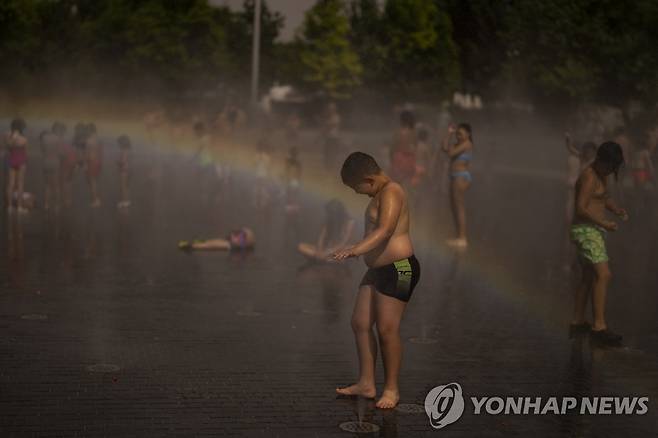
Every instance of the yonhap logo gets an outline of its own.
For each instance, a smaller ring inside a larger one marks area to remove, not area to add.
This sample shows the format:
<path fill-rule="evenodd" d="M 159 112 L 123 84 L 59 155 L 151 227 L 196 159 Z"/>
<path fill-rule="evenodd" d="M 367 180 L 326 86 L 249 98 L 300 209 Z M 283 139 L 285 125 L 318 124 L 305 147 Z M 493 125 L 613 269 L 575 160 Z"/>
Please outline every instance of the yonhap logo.
<path fill-rule="evenodd" d="M 649 397 L 643 396 L 605 397 L 554 397 L 485 396 L 483 397 L 470 397 L 473 408 L 473 415 L 566 415 L 570 414 L 589 415 L 646 415 L 649 410 Z M 434 429 L 440 429 L 459 420 L 465 409 L 465 401 L 460 384 L 454 382 L 444 385 L 435 387 L 427 395 L 425 399 L 425 410 Z"/>
<path fill-rule="evenodd" d="M 449 383 L 449 384 L 433 388 L 427 395 L 425 401 L 425 409 L 433 428 L 440 429 L 457 421 L 463 413 L 464 409 L 464 400 L 461 387 L 458 383 Z"/>

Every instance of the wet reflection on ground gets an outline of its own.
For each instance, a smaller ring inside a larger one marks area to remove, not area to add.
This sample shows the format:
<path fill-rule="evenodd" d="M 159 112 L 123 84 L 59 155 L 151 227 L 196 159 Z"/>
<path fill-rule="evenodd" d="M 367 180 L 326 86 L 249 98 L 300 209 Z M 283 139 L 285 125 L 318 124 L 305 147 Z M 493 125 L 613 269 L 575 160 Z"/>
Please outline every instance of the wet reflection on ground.
<path fill-rule="evenodd" d="M 316 239 L 324 199 L 307 193 L 301 216 L 291 217 L 276 203 L 267 210 L 255 210 L 248 200 L 251 176 L 237 173 L 229 199 L 216 205 L 196 190 L 190 168 L 171 158 L 162 158 L 162 175 L 151 178 L 148 173 L 134 179 L 134 207 L 118 213 L 112 201 L 116 196 L 109 174 L 103 182 L 106 205 L 97 211 L 87 208 L 83 181 L 78 181 L 74 208 L 54 214 L 36 211 L 25 217 L 3 215 L 0 266 L 2 272 L 0 363 L 0 430 L 8 437 L 29 429 L 35 436 L 58 435 L 106 436 L 222 435 L 226 430 L 242 436 L 344 436 L 338 425 L 351 421 L 374 423 L 382 437 L 434 436 L 426 414 L 376 410 L 372 401 L 336 399 L 333 388 L 354 381 L 357 361 L 349 322 L 356 290 L 365 268 L 360 260 L 337 266 L 309 264 L 294 251 L 299 241 Z M 555 218 L 563 196 L 553 180 L 502 174 L 473 189 L 469 204 L 473 245 L 467 252 L 454 253 L 441 246 L 449 217 L 439 192 L 422 197 L 413 236 L 424 276 L 410 303 L 403 324 L 402 403 L 422 406 L 429 390 L 438 385 L 459 381 L 466 396 L 658 396 L 658 339 L 655 261 L 657 246 L 655 218 L 642 216 L 609 239 L 615 277 L 609 300 L 610 324 L 625 335 L 625 348 L 610 350 L 593 349 L 586 336 L 569 339 L 567 329 L 572 300 L 569 252 L 563 223 Z M 442 436 L 508 436 L 526 434 L 551 437 L 649 436 L 656 431 L 657 415 L 651 408 L 646 416 L 553 416 L 475 415 L 467 410 L 458 422 L 441 431 Z M 258 239 L 255 252 L 187 254 L 176 249 L 177 240 L 226 235 L 227 230 L 244 225 L 254 228 Z M 86 368 L 94 364 L 116 365 L 93 372 Z M 378 369 L 378 390 L 383 380 L 381 362 Z M 41 320 L 23 315 L 46 315 Z"/>

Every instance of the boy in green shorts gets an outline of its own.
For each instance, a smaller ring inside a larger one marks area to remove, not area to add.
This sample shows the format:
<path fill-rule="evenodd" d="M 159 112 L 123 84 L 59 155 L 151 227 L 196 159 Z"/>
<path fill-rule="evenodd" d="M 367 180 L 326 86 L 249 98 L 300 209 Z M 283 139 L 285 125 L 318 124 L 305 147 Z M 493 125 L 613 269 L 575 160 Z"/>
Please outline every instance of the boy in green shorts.
<path fill-rule="evenodd" d="M 629 219 L 626 211 L 616 206 L 607 192 L 607 179 L 610 174 L 614 174 L 616 179 L 620 168 L 624 163 L 623 151 L 618 143 L 606 142 L 599 146 L 595 161 L 583 170 L 576 183 L 575 212 L 571 227 L 571 239 L 576 245 L 580 263 L 583 269 L 582 279 L 575 296 L 574 316 L 570 328 L 571 332 L 586 332 L 591 329 L 591 339 L 605 345 L 618 345 L 623 337 L 608 330 L 605 318 L 605 310 L 607 289 L 611 278 L 604 238 L 607 231 L 617 231 L 618 224 L 605 218 L 605 210 L 610 211 L 624 220 Z M 585 310 L 590 292 L 592 294 L 593 326 L 585 321 Z"/>

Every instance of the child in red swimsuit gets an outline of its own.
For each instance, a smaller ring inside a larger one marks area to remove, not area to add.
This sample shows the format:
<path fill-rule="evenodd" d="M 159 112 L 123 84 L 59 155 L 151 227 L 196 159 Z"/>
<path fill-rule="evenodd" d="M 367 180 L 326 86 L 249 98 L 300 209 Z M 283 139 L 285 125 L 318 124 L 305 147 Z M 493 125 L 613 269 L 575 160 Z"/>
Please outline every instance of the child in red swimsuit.
<path fill-rule="evenodd" d="M 6 191 L 6 204 L 9 212 L 13 211 L 13 207 L 11 201 L 15 192 L 17 196 L 17 208 L 19 213 L 26 213 L 28 210 L 23 207 L 23 194 L 24 182 L 27 160 L 27 138 L 23 135 L 27 125 L 23 119 L 16 119 L 11 122 L 10 131 L 5 140 L 8 150 L 7 162 L 8 168 L 8 177 Z"/>

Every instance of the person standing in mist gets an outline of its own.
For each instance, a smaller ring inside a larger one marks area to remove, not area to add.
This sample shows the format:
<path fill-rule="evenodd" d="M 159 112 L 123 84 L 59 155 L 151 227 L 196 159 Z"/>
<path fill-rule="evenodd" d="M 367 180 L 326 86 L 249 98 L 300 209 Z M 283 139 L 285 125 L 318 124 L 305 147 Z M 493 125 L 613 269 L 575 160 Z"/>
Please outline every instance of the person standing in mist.
<path fill-rule="evenodd" d="M 594 162 L 583 170 L 576 183 L 575 213 L 571 227 L 571 238 L 576 246 L 582 270 L 582 278 L 575 294 L 573 319 L 570 326 L 570 333 L 585 333 L 591 330 L 590 339 L 603 345 L 618 345 L 621 341 L 622 337 L 608 329 L 605 317 L 606 297 L 611 276 L 605 242 L 605 231 L 617 231 L 618 224 L 605 218 L 605 211 L 610 211 L 625 221 L 629 219 L 626 211 L 615 204 L 609 195 L 607 179 L 613 173 L 617 179 L 618 171 L 624 163 L 622 147 L 617 143 L 608 141 L 599 146 Z M 585 311 L 590 294 L 592 298 L 593 326 L 585 320 Z"/>
<path fill-rule="evenodd" d="M 44 184 L 44 208 L 47 212 L 52 206 L 58 208 L 60 195 L 59 188 L 59 145 L 63 135 L 64 125 L 56 121 L 50 130 L 42 132 L 40 136 L 40 144 L 42 156 L 42 161 Z"/>
<path fill-rule="evenodd" d="M 23 205 L 23 198 L 24 184 L 27 161 L 27 152 L 28 142 L 24 133 L 26 129 L 26 122 L 19 118 L 12 121 L 10 127 L 10 131 L 5 138 L 5 144 L 8 150 L 7 155 L 8 178 L 6 188 L 6 203 L 8 212 L 13 212 L 13 207 L 12 202 L 15 197 L 18 212 L 22 214 L 29 212 Z"/>
<path fill-rule="evenodd" d="M 103 157 L 103 146 L 98 138 L 95 124 L 89 123 L 85 128 L 86 137 L 84 143 L 85 164 L 87 173 L 87 179 L 89 187 L 91 200 L 90 207 L 97 208 L 101 206 L 101 202 L 98 190 L 98 180 L 101 174 Z"/>
<path fill-rule="evenodd" d="M 58 179 L 59 191 L 63 206 L 69 208 L 72 204 L 72 183 L 74 174 L 78 161 L 78 154 L 72 142 L 66 141 L 65 136 L 67 130 L 66 125 L 60 123 L 58 129 L 58 152 L 59 162 Z"/>
<path fill-rule="evenodd" d="M 119 158 L 117 163 L 120 186 L 120 200 L 117 205 L 118 209 L 130 207 L 131 203 L 130 196 L 130 188 L 129 184 L 130 178 L 130 154 L 132 147 L 131 139 L 126 135 L 122 135 L 116 140 L 119 147 Z"/>
<path fill-rule="evenodd" d="M 342 145 L 340 140 L 341 118 L 336 105 L 334 102 L 329 102 L 325 110 L 322 134 L 322 148 L 325 170 L 331 172 L 336 165 L 336 157 L 340 154 Z"/>
<path fill-rule="evenodd" d="M 412 111 L 406 109 L 400 112 L 399 119 L 400 125 L 394 136 L 393 143 L 390 150 L 390 175 L 392 179 L 401 184 L 408 190 L 412 187 L 412 180 L 416 174 L 416 158 L 417 146 L 416 117 Z"/>
<path fill-rule="evenodd" d="M 459 248 L 466 248 L 468 244 L 466 228 L 465 195 L 471 184 L 472 178 L 469 167 L 473 152 L 472 130 L 470 125 L 466 123 L 461 123 L 457 126 L 450 124 L 448 130 L 442 142 L 442 149 L 448 156 L 450 160 L 450 193 L 451 205 L 457 236 L 456 238 L 447 240 L 448 245 Z M 456 141 L 451 144 L 451 140 L 454 134 Z"/>
<path fill-rule="evenodd" d="M 340 261 L 348 258 L 363 256 L 368 269 L 360 284 L 351 322 L 356 342 L 359 361 L 359 379 L 357 383 L 343 388 L 336 388 L 336 392 L 341 395 L 374 398 L 376 394 L 375 379 L 375 367 L 377 356 L 377 343 L 372 328 L 376 326 L 385 372 L 385 381 L 382 395 L 376 403 L 377 408 L 392 409 L 398 404 L 400 398 L 398 381 L 402 357 L 402 344 L 400 338 L 400 326 L 405 309 L 420 278 L 421 268 L 415 255 L 410 235 L 410 217 L 408 197 L 403 187 L 383 172 L 372 156 L 361 152 L 354 152 L 347 157 L 341 170 L 342 182 L 359 194 L 367 195 L 371 200 L 366 209 L 366 226 L 364 238 L 360 242 L 337 251 L 333 255 L 334 260 Z"/>

